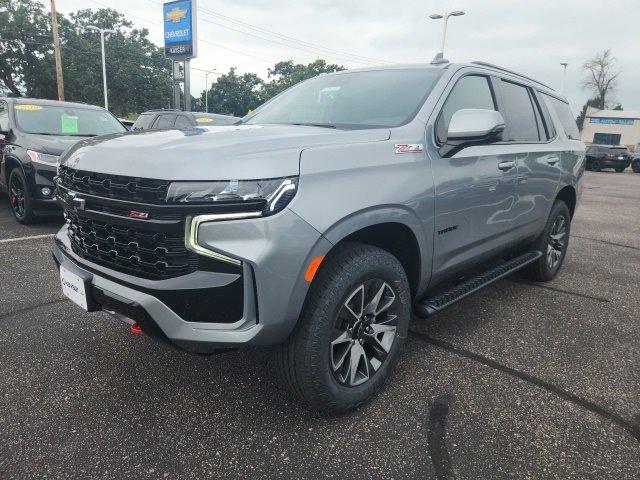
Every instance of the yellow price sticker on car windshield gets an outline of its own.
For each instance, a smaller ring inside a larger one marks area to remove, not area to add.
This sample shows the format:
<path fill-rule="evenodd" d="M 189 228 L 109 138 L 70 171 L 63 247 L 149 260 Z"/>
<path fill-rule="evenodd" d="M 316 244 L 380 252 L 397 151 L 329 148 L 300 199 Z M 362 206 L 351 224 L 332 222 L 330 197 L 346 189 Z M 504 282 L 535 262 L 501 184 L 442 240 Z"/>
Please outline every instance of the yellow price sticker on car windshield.
<path fill-rule="evenodd" d="M 200 117 L 198 118 L 196 118 L 196 122 L 199 123 L 212 123 L 213 121 L 214 120 L 210 118 Z"/>
<path fill-rule="evenodd" d="M 39 105 L 27 104 L 18 104 L 13 107 L 17 110 L 32 111 L 41 110 L 43 107 Z"/>

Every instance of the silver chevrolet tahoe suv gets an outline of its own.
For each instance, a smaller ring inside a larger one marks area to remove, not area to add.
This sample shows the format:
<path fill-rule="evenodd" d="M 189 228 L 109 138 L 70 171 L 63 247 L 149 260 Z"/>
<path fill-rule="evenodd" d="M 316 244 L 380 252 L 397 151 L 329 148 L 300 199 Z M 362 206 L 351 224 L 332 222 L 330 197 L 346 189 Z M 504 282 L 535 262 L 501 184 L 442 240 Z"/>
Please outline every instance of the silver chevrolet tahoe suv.
<path fill-rule="evenodd" d="M 453 64 L 440 60 L 430 64 L 372 68 L 322 75 L 298 84 L 261 106 L 236 125 L 111 135 L 82 141 L 63 156 L 56 180 L 57 196 L 65 211 L 66 223 L 56 236 L 53 251 L 64 293 L 87 311 L 105 310 L 129 322 L 133 332 L 143 332 L 190 352 L 211 353 L 244 346 L 275 345 L 278 369 L 291 391 L 316 410 L 339 412 L 352 409 L 371 398 L 382 386 L 400 357 L 412 314 L 424 319 L 493 281 L 520 269 L 536 281 L 548 281 L 558 273 L 567 251 L 571 221 L 581 194 L 585 150 L 566 100 L 544 84 L 502 68 L 480 62 Z"/>

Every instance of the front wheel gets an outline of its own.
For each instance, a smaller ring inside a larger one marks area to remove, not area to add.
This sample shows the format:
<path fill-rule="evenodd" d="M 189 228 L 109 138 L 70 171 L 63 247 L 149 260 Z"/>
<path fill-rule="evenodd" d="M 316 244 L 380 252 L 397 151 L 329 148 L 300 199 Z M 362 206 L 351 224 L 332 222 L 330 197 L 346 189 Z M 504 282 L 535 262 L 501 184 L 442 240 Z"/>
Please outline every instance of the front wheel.
<path fill-rule="evenodd" d="M 600 172 L 601 170 L 601 165 L 599 161 L 597 160 L 593 160 L 591 163 L 591 171 Z"/>
<path fill-rule="evenodd" d="M 640 160 L 638 161 L 634 161 L 632 164 L 632 168 L 633 172 L 638 173 L 640 173 Z"/>
<path fill-rule="evenodd" d="M 279 351 L 279 369 L 284 381 L 291 391 L 314 409 L 330 413 L 340 413 L 356 408 L 371 399 L 380 389 L 391 373 L 400 356 L 407 335 L 410 318 L 410 292 L 407 277 L 401 264 L 393 255 L 376 247 L 354 243 L 342 245 L 326 259 L 311 286 L 302 316 L 295 330 Z"/>
<path fill-rule="evenodd" d="M 615 171 L 618 173 L 620 173 L 624 172 L 625 168 L 623 167 L 619 167 L 615 168 Z"/>
<path fill-rule="evenodd" d="M 24 176 L 19 168 L 14 168 L 10 173 L 8 186 L 9 198 L 14 217 L 19 223 L 27 225 L 35 222 L 35 216 L 31 204 L 28 186 Z"/>
<path fill-rule="evenodd" d="M 559 200 L 556 200 L 549 215 L 547 223 L 541 235 L 536 241 L 533 248 L 542 252 L 542 257 L 528 267 L 527 272 L 532 279 L 543 282 L 550 281 L 556 276 L 562 265 L 567 251 L 569 241 L 571 221 L 571 217 L 569 209 L 565 203 Z"/>

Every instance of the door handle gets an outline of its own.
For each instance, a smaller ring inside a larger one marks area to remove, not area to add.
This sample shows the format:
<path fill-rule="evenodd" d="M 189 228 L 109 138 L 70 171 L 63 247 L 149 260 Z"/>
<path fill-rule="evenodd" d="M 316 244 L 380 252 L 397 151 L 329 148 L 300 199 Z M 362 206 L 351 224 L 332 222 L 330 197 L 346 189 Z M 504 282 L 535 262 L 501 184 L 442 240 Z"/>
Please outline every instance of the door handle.
<path fill-rule="evenodd" d="M 550 165 L 556 165 L 559 161 L 560 160 L 556 157 L 552 157 L 550 158 L 549 158 L 545 161 Z"/>
<path fill-rule="evenodd" d="M 503 171 L 507 171 L 515 167 L 516 166 L 516 162 L 514 161 L 505 161 L 498 164 L 498 168 Z"/>

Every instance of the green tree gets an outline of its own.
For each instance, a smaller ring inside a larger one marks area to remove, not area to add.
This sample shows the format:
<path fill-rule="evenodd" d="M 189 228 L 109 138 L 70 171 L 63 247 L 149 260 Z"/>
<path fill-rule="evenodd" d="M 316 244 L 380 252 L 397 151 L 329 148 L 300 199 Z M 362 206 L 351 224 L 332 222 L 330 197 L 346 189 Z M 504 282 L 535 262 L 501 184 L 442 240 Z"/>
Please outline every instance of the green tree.
<path fill-rule="evenodd" d="M 243 116 L 260 105 L 261 101 L 260 94 L 260 88 L 263 84 L 263 80 L 254 73 L 246 73 L 242 75 L 237 74 L 235 68 L 231 68 L 228 73 L 218 77 L 216 81 L 212 83 L 211 87 L 206 93 L 203 91 L 201 95 L 201 100 L 204 105 L 205 94 L 209 95 L 209 111 L 214 113 L 227 114 L 238 116 Z"/>
<path fill-rule="evenodd" d="M 602 103 L 601 99 L 597 98 L 592 98 L 587 101 L 583 106 L 579 115 L 577 116 L 576 121 L 579 130 L 581 131 L 583 127 L 586 116 L 587 111 L 589 107 L 597 108 L 598 109 L 602 109 L 600 106 Z"/>
<path fill-rule="evenodd" d="M 42 66 L 46 64 L 47 59 L 52 55 L 53 49 L 51 36 L 50 17 L 41 4 L 32 0 L 0 0 L 0 90 L 15 96 L 21 96 L 27 90 L 26 85 L 55 81 L 55 72 L 44 73 Z"/>
<path fill-rule="evenodd" d="M 328 64 L 325 60 L 319 59 L 307 65 L 296 64 L 291 60 L 278 62 L 274 67 L 268 70 L 268 77 L 270 81 L 265 84 L 261 92 L 262 102 L 266 101 L 290 87 L 304 80 L 314 77 L 323 73 L 328 73 L 345 70 L 345 67 L 335 64 Z"/>
<path fill-rule="evenodd" d="M 151 108 L 168 107 L 171 99 L 171 78 L 170 63 L 164 56 L 163 51 L 149 40 L 147 29 L 137 29 L 123 15 L 112 9 L 82 9 L 66 17 L 58 13 L 58 19 L 61 41 L 63 73 L 65 80 L 65 98 L 69 101 L 78 101 L 99 105 L 103 104 L 101 54 L 99 36 L 85 29 L 89 25 L 118 30 L 116 34 L 109 34 L 106 38 L 107 77 L 110 109 L 119 116 L 132 112 L 140 112 Z M 0 32 L 0 86 L 14 95 L 24 95 L 42 98 L 56 98 L 56 89 L 50 17 L 41 4 L 33 0 L 0 0 L 0 25 L 4 26 Z"/>

